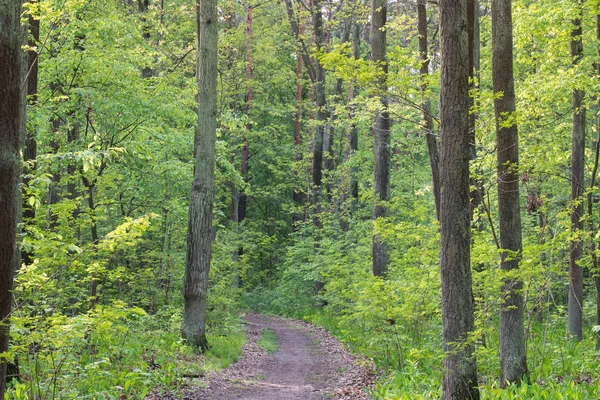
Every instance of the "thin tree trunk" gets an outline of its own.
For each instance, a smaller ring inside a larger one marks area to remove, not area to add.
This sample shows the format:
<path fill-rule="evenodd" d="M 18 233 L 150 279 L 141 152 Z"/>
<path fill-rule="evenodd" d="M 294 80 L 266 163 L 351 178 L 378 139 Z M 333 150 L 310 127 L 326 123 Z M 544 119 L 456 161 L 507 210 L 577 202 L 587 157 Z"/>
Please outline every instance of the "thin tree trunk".
<path fill-rule="evenodd" d="M 303 86 L 303 65 L 301 53 L 299 49 L 296 54 L 297 61 L 296 70 L 296 111 L 294 123 L 294 139 L 295 161 L 299 163 L 303 159 L 301 130 L 302 112 Z M 296 206 L 300 206 L 303 205 L 303 196 L 299 190 L 294 190 L 293 195 L 293 199 Z M 302 213 L 302 217 L 295 214 L 294 217 L 294 223 L 303 219 L 306 213 Z M 304 35 L 304 24 L 302 24 L 299 29 L 299 35 Z"/>
<path fill-rule="evenodd" d="M 467 21 L 467 0 L 440 0 L 441 80 L 440 136 L 441 140 L 440 165 L 440 180 L 441 186 L 440 209 L 441 251 L 440 255 L 442 298 L 443 345 L 445 354 L 443 384 L 443 399 L 473 399 L 478 400 L 480 396 L 477 386 L 477 366 L 475 357 L 473 340 L 470 336 L 474 329 L 474 313 L 470 264 L 469 181 L 469 134 L 468 130 L 469 92 L 468 78 L 469 74 Z"/>
<path fill-rule="evenodd" d="M 419 52 L 421 64 L 420 72 L 421 80 L 421 90 L 423 98 L 422 103 L 425 136 L 429 156 L 430 166 L 432 173 L 432 178 L 435 206 L 436 216 L 439 221 L 440 209 L 439 149 L 434 130 L 433 118 L 431 114 L 431 102 L 427 93 L 428 87 L 429 66 L 428 49 L 427 19 L 426 0 L 419 0 L 417 4 L 419 43 Z"/>
<path fill-rule="evenodd" d="M 196 132 L 194 144 L 195 168 L 189 208 L 187 243 L 187 258 L 184 282 L 184 311 L 182 331 L 183 338 L 203 351 L 209 349 L 206 334 L 206 320 L 208 280 L 212 250 L 213 233 L 212 224 L 213 217 L 215 156 L 217 101 L 217 67 L 218 21 L 216 0 L 197 0 L 197 37 L 198 41 L 197 62 L 198 98 L 198 128 Z"/>
<path fill-rule="evenodd" d="M 0 88 L 0 146 L 0 310 L 0 354 L 7 352 L 9 347 L 10 316 L 12 305 L 12 293 L 14 272 L 19 259 L 17 244 L 17 226 L 21 210 L 21 198 L 19 190 L 19 179 L 21 171 L 21 142 L 25 132 L 25 92 L 22 85 L 26 70 L 26 65 L 21 48 L 26 40 L 20 23 L 21 9 L 21 1 L 0 0 L 0 19 L 2 27 L 0 31 Z M 6 360 L 0 360 L 0 399 L 4 399 L 7 366 Z"/>
<path fill-rule="evenodd" d="M 576 238 L 582 229 L 583 205 L 584 177 L 585 129 L 585 109 L 583 105 L 584 91 L 577 88 L 573 90 L 573 130 L 572 153 L 571 194 L 572 207 L 571 220 L 571 234 Z M 582 243 L 580 239 L 572 239 L 570 245 L 569 285 L 568 298 L 568 332 L 578 341 L 582 340 L 583 269 L 579 264 L 583 251 Z M 573 64 L 577 65 L 583 54 L 582 32 L 581 21 L 579 16 L 573 21 L 574 27 L 571 33 L 571 53 Z M 582 0 L 578 0 L 579 6 L 578 13 L 581 13 Z"/>
<path fill-rule="evenodd" d="M 23 179 L 23 187 L 27 188 L 31 180 L 30 176 L 34 174 L 37 168 L 37 147 L 36 128 L 32 121 L 30 126 L 27 130 L 23 150 L 23 159 L 25 168 Z M 29 50 L 28 54 L 27 85 L 27 102 L 30 107 L 36 107 L 38 98 L 38 72 L 39 68 L 38 57 L 38 52 L 34 50 Z M 30 34 L 28 44 L 31 49 L 37 48 L 39 40 L 40 24 L 40 20 L 35 18 L 30 14 L 28 21 Z M 23 197 L 22 206 L 22 220 L 26 226 L 35 218 L 35 206 L 30 205 L 27 198 Z M 21 257 L 24 264 L 28 265 L 32 263 L 31 253 L 24 249 L 21 252 Z M 31 3 L 38 3 L 36 1 Z"/>
<path fill-rule="evenodd" d="M 596 252 L 596 244 L 593 238 L 592 241 L 592 246 L 593 272 L 596 294 L 596 325 L 600 325 L 600 273 L 598 259 Z M 590 232 L 594 232 L 594 226 L 592 218 L 593 204 L 593 194 L 592 190 L 595 186 L 595 182 L 600 156 L 600 136 L 598 136 L 596 144 L 595 159 L 594 167 L 591 180 L 590 191 L 588 195 L 588 210 L 590 222 Z M 599 44 L 600 42 L 600 14 L 596 16 L 596 38 Z M 596 334 L 596 350 L 600 350 L 600 330 Z M 598 64 L 597 69 L 598 76 L 600 76 L 600 64 Z M 598 53 L 600 56 L 600 45 L 598 48 Z"/>
<path fill-rule="evenodd" d="M 81 173 L 82 179 L 87 192 L 87 198 L 91 221 L 90 229 L 91 231 L 92 245 L 94 249 L 94 254 L 97 255 L 97 247 L 99 239 L 96 220 L 95 211 L 96 206 L 95 204 L 94 195 L 96 180 L 91 181 Z M 97 299 L 98 277 L 92 272 L 89 309 L 93 309 L 97 303 Z"/>
<path fill-rule="evenodd" d="M 372 25 L 371 40 L 372 58 L 377 65 L 380 73 L 378 87 L 380 93 L 381 111 L 376 114 L 373 128 L 375 140 L 374 149 L 374 194 L 373 221 L 387 216 L 390 187 L 390 127 L 387 92 L 387 77 L 388 69 L 386 53 L 386 38 L 387 0 L 373 0 L 371 20 Z M 386 277 L 389 263 L 389 246 L 381 238 L 379 234 L 374 234 L 372 245 L 372 269 L 375 276 Z"/>
<path fill-rule="evenodd" d="M 319 231 L 321 227 L 320 216 L 320 207 L 322 187 L 323 153 L 324 135 L 326 116 L 325 75 L 325 71 L 319 60 L 315 57 L 315 85 L 314 85 L 316 105 L 313 153 L 312 178 L 313 186 L 313 196 L 312 200 L 313 210 L 313 223 L 315 231 L 315 242 L 314 251 L 316 252 L 319 246 Z M 314 36 L 316 51 L 320 52 L 323 48 L 324 35 L 322 13 L 322 0 L 314 0 L 313 5 L 314 12 L 313 19 Z M 324 285 L 322 281 L 317 278 L 314 283 L 314 288 L 315 294 L 319 294 Z"/>
<path fill-rule="evenodd" d="M 596 252 L 596 242 L 593 234 L 595 226 L 593 215 L 593 206 L 595 185 L 600 158 L 600 137 L 596 137 L 594 164 L 591 176 L 590 185 L 590 189 L 587 194 L 588 220 L 589 231 L 592 237 L 590 249 L 592 260 L 592 271 L 596 292 L 596 325 L 600 325 L 600 279 L 598 258 Z M 600 349 L 600 331 L 596 333 L 596 350 Z M 598 16 L 598 23 L 600 27 L 600 16 Z"/>
<path fill-rule="evenodd" d="M 253 91 L 253 85 L 252 81 L 253 77 L 252 50 L 253 18 L 253 7 L 247 4 L 245 8 L 246 14 L 246 27 L 245 32 L 246 36 L 245 49 L 245 53 L 246 93 L 245 97 L 246 113 L 249 122 L 252 109 Z M 241 173 L 242 177 L 247 184 L 248 180 L 249 164 L 250 155 L 248 135 L 252 128 L 250 121 L 246 126 L 246 133 L 243 138 L 243 142 L 241 158 Z M 238 213 L 238 224 L 245 220 L 247 211 L 247 194 L 244 188 L 240 194 L 239 198 Z"/>
<path fill-rule="evenodd" d="M 360 26 L 356 19 L 353 21 L 352 36 L 352 52 L 355 60 L 360 60 Z M 351 176 L 350 179 L 350 192 L 353 200 L 352 207 L 354 209 L 358 202 L 359 193 L 358 176 L 358 170 L 356 167 L 352 167 L 350 171 Z M 357 123 L 353 122 L 350 131 L 350 154 L 355 154 L 358 149 L 358 128 Z M 351 104 L 352 100 L 358 95 L 358 86 L 355 82 L 351 82 L 348 91 L 348 104 Z M 348 118 L 353 118 L 356 111 L 352 110 Z"/>
<path fill-rule="evenodd" d="M 516 111 L 514 86 L 511 0 L 492 0 L 492 59 L 493 67 L 492 71 L 497 139 L 498 206 L 499 210 L 501 257 L 501 269 L 507 272 L 518 269 L 522 251 L 522 239 L 519 194 L 519 171 L 518 132 L 516 121 L 507 126 L 506 119 L 514 116 Z M 500 342 L 501 386 L 505 387 L 509 382 L 520 382 L 528 379 L 525 339 L 523 323 L 523 300 L 521 292 L 523 287 L 522 281 L 517 277 L 504 280 L 502 288 L 502 301 L 500 315 Z"/>

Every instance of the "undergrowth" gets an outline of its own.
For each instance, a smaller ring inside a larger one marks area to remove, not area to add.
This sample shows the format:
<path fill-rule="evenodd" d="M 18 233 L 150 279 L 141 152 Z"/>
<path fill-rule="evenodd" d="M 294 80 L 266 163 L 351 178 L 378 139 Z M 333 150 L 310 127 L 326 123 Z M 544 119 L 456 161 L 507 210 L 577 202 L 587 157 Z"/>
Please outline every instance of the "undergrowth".
<path fill-rule="evenodd" d="M 194 384 L 191 379 L 202 376 L 207 371 L 226 367 L 240 356 L 245 336 L 238 321 L 230 320 L 230 325 L 210 328 L 208 337 L 211 349 L 202 356 L 182 341 L 180 333 L 181 311 L 179 307 L 165 307 L 157 315 L 149 315 L 139 308 L 131 308 L 117 302 L 110 306 L 99 306 L 92 312 L 72 317 L 56 313 L 39 321 L 36 325 L 30 324 L 30 317 L 13 316 L 13 353 L 18 355 L 21 376 L 9 383 L 5 399 L 23 400 L 44 399 L 143 399 L 151 392 L 176 394 Z"/>
<path fill-rule="evenodd" d="M 258 343 L 265 350 L 270 353 L 274 353 L 279 349 L 278 340 L 278 336 L 273 330 L 269 329 L 263 329 L 261 337 Z"/>

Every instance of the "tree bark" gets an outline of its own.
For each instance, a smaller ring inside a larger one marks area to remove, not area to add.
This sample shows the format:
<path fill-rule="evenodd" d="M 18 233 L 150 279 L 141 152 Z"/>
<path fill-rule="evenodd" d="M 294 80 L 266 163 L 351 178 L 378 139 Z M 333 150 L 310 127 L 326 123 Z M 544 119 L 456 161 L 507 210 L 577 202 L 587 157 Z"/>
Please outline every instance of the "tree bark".
<path fill-rule="evenodd" d="M 441 80 L 440 136 L 441 140 L 440 167 L 441 196 L 440 201 L 441 247 L 440 261 L 441 272 L 443 336 L 444 360 L 443 399 L 479 399 L 480 395 L 477 386 L 477 368 L 473 340 L 469 337 L 474 329 L 473 303 L 470 262 L 469 179 L 469 134 L 468 129 L 469 93 L 469 73 L 467 19 L 467 0 L 440 0 Z"/>
<path fill-rule="evenodd" d="M 356 207 L 358 201 L 359 191 L 358 178 L 357 180 L 358 170 L 356 167 L 352 167 L 350 171 L 350 192 L 352 199 L 352 210 Z M 352 26 L 352 53 L 355 60 L 360 60 L 360 25 L 354 18 Z M 354 154 L 358 149 L 358 128 L 357 123 L 353 122 L 350 129 L 350 143 L 349 154 Z M 348 90 L 348 104 L 351 104 L 352 100 L 358 95 L 358 85 L 354 82 L 350 82 Z M 349 118 L 353 118 L 355 112 L 352 108 L 349 114 Z"/>
<path fill-rule="evenodd" d="M 30 176 L 34 174 L 36 170 L 37 148 L 36 127 L 32 122 L 26 132 L 23 150 L 24 171 L 23 180 L 23 187 L 27 188 L 31 180 Z M 27 78 L 27 102 L 30 107 L 34 107 L 37 105 L 38 91 L 38 71 L 39 67 L 38 58 L 38 52 L 34 50 L 29 50 L 28 55 Z M 35 18 L 30 14 L 28 20 L 30 35 L 28 42 L 29 48 L 37 48 L 39 42 L 40 20 Z M 23 197 L 22 202 L 22 219 L 24 224 L 27 225 L 35 218 L 35 206 L 29 205 L 27 198 Z M 31 254 L 24 249 L 21 253 L 22 262 L 28 265 L 32 263 Z"/>
<path fill-rule="evenodd" d="M 321 207 L 320 207 L 322 187 L 323 153 L 324 137 L 326 114 L 325 71 L 318 58 L 315 58 L 315 82 L 314 86 L 316 110 L 315 117 L 315 125 L 313 149 L 312 179 L 313 185 L 313 195 L 312 199 L 313 211 L 313 224 L 315 231 L 315 239 L 314 252 L 316 253 L 319 246 L 319 231 L 321 227 L 320 214 Z M 322 0 L 313 0 L 313 18 L 314 38 L 316 50 L 319 53 L 323 48 L 324 36 L 322 12 Z M 318 277 L 314 283 L 314 290 L 316 296 L 325 285 Z"/>
<path fill-rule="evenodd" d="M 496 126 L 499 219 L 501 255 L 501 269 L 507 272 L 518 269 L 522 251 L 522 240 L 519 189 L 519 174 L 518 129 L 515 121 L 510 122 L 516 111 L 514 86 L 511 0 L 492 0 L 492 70 Z M 502 287 L 502 301 L 500 315 L 500 344 L 501 386 L 505 387 L 510 382 L 520 382 L 527 379 L 528 375 L 523 317 L 522 281 L 515 277 L 504 280 Z"/>
<path fill-rule="evenodd" d="M 577 238 L 582 229 L 584 180 L 585 126 L 585 109 L 583 105 L 584 91 L 577 88 L 573 90 L 573 120 L 572 153 L 571 194 L 572 207 L 571 220 L 571 232 L 574 238 L 570 243 L 569 287 L 568 296 L 568 331 L 578 342 L 582 340 L 583 271 L 579 264 L 583 251 L 582 241 Z M 573 21 L 574 27 L 571 32 L 571 53 L 573 64 L 577 65 L 583 55 L 582 30 L 580 16 Z M 581 13 L 582 0 L 579 0 L 579 13 Z"/>
<path fill-rule="evenodd" d="M 420 70 L 421 84 L 420 86 L 423 98 L 422 103 L 424 128 L 431 170 L 436 216 L 439 221 L 440 214 L 440 192 L 439 149 L 434 130 L 434 125 L 433 118 L 431 114 L 431 102 L 427 94 L 428 86 L 429 67 L 428 48 L 427 17 L 426 0 L 419 0 L 417 4 L 419 44 L 419 52 L 421 64 Z"/>
<path fill-rule="evenodd" d="M 303 89 L 303 58 L 300 50 L 297 50 L 296 55 L 297 60 L 296 69 L 296 111 L 294 123 L 294 138 L 295 160 L 296 162 L 300 162 L 303 158 L 301 145 L 302 143 L 301 131 L 302 111 Z M 293 199 L 296 206 L 300 206 L 303 205 L 303 198 L 302 194 L 299 190 L 295 189 L 293 193 Z M 296 214 L 294 216 L 294 222 L 296 222 L 304 219 L 306 213 L 302 212 L 302 215 Z M 302 24 L 299 29 L 299 35 L 304 35 L 304 24 Z"/>
<path fill-rule="evenodd" d="M 183 338 L 203 351 L 208 350 L 208 342 L 206 336 L 206 323 L 207 295 L 213 236 L 212 229 L 214 193 L 215 187 L 214 181 L 217 107 L 217 57 L 218 33 L 217 0 L 197 0 L 197 33 L 198 37 L 197 56 L 198 104 L 198 128 L 196 132 L 194 144 L 195 168 L 189 208 L 187 243 L 187 258 L 184 282 L 184 311 L 182 331 Z"/>
<path fill-rule="evenodd" d="M 319 60 L 315 59 L 316 72 L 315 91 L 315 96 L 316 104 L 314 141 L 313 152 L 313 166 L 312 168 L 314 192 L 313 204 L 317 205 L 320 200 L 321 187 L 322 183 L 323 155 L 323 149 L 326 114 L 325 77 L 325 72 Z M 323 49 L 324 34 L 322 16 L 322 0 L 315 0 L 313 5 L 314 11 L 313 21 L 314 27 L 314 36 L 316 49 L 318 53 Z"/>
<path fill-rule="evenodd" d="M 245 48 L 245 56 L 246 90 L 245 100 L 246 110 L 246 115 L 249 121 L 252 108 L 253 92 L 253 85 L 252 81 L 253 77 L 252 50 L 253 18 L 253 7 L 247 4 L 245 8 L 246 14 L 246 26 L 245 33 L 246 37 Z M 246 132 L 243 138 L 243 142 L 241 158 L 241 173 L 243 180 L 247 183 L 248 179 L 250 152 L 249 147 L 248 134 L 252 128 L 250 121 L 246 126 Z M 247 194 L 245 189 L 240 193 L 238 207 L 238 223 L 240 223 L 246 218 L 247 208 Z"/>
<path fill-rule="evenodd" d="M 594 240 L 595 240 L 592 235 L 592 248 L 591 248 L 593 263 L 593 273 L 596 292 L 596 325 L 600 325 L 600 273 L 598 259 L 596 252 L 597 245 Z M 598 136 L 596 141 L 595 158 L 594 168 L 592 174 L 590 187 L 590 191 L 588 195 L 588 209 L 590 228 L 590 232 L 594 232 L 593 211 L 593 194 L 592 190 L 595 186 L 595 182 L 600 158 L 600 136 Z M 600 14 L 596 16 L 596 38 L 599 44 L 600 42 Z M 596 333 L 596 350 L 600 350 L 600 331 Z M 597 64 L 597 71 L 599 77 L 600 75 L 600 64 Z M 600 56 L 600 46 L 598 46 L 598 53 Z"/>
<path fill-rule="evenodd" d="M 388 67 L 386 53 L 386 38 L 387 0 L 372 0 L 372 10 L 371 21 L 372 25 L 371 40 L 372 57 L 379 70 L 378 85 L 381 106 L 381 110 L 376 114 L 373 127 L 375 140 L 374 147 L 374 196 L 373 221 L 387 216 L 390 187 L 390 127 L 387 92 L 387 79 Z M 372 271 L 375 276 L 386 277 L 389 263 L 389 246 L 381 238 L 379 234 L 374 234 L 372 245 Z"/>
<path fill-rule="evenodd" d="M 0 0 L 0 90 L 0 148 L 0 354 L 8 351 L 9 343 L 10 316 L 12 305 L 12 295 L 14 271 L 19 258 L 17 246 L 17 225 L 21 210 L 21 198 L 19 190 L 19 179 L 21 171 L 21 142 L 25 132 L 25 92 L 23 85 L 26 69 L 25 59 L 22 49 L 25 39 L 20 22 L 21 1 Z M 4 398 L 7 363 L 3 360 L 0 364 L 0 398 Z"/>

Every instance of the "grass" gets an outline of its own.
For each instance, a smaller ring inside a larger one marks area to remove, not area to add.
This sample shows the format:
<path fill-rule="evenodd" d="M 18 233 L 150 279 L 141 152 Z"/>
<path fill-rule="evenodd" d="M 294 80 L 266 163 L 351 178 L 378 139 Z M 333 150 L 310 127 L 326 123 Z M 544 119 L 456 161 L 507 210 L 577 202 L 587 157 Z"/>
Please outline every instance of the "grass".
<path fill-rule="evenodd" d="M 277 351 L 279 347 L 277 334 L 271 329 L 263 329 L 261 337 L 259 341 L 259 346 L 266 350 L 269 353 L 273 353 Z"/>

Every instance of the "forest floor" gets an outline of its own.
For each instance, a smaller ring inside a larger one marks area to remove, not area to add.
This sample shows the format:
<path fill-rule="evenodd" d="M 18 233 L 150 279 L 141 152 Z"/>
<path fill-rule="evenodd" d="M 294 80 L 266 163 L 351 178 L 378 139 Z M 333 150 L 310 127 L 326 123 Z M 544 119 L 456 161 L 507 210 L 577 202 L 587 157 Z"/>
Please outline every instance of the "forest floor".
<path fill-rule="evenodd" d="M 225 369 L 206 376 L 201 388 L 184 398 L 192 400 L 235 400 L 239 399 L 252 400 L 279 400 L 362 399 L 370 398 L 363 389 L 374 384 L 376 378 L 373 372 L 373 366 L 365 360 L 350 354 L 344 346 L 326 331 L 305 322 L 255 314 L 249 314 L 245 317 L 248 338 L 243 354 L 236 363 Z M 276 338 L 277 350 L 271 353 L 267 352 L 259 343 L 264 333 L 270 330 Z"/>

